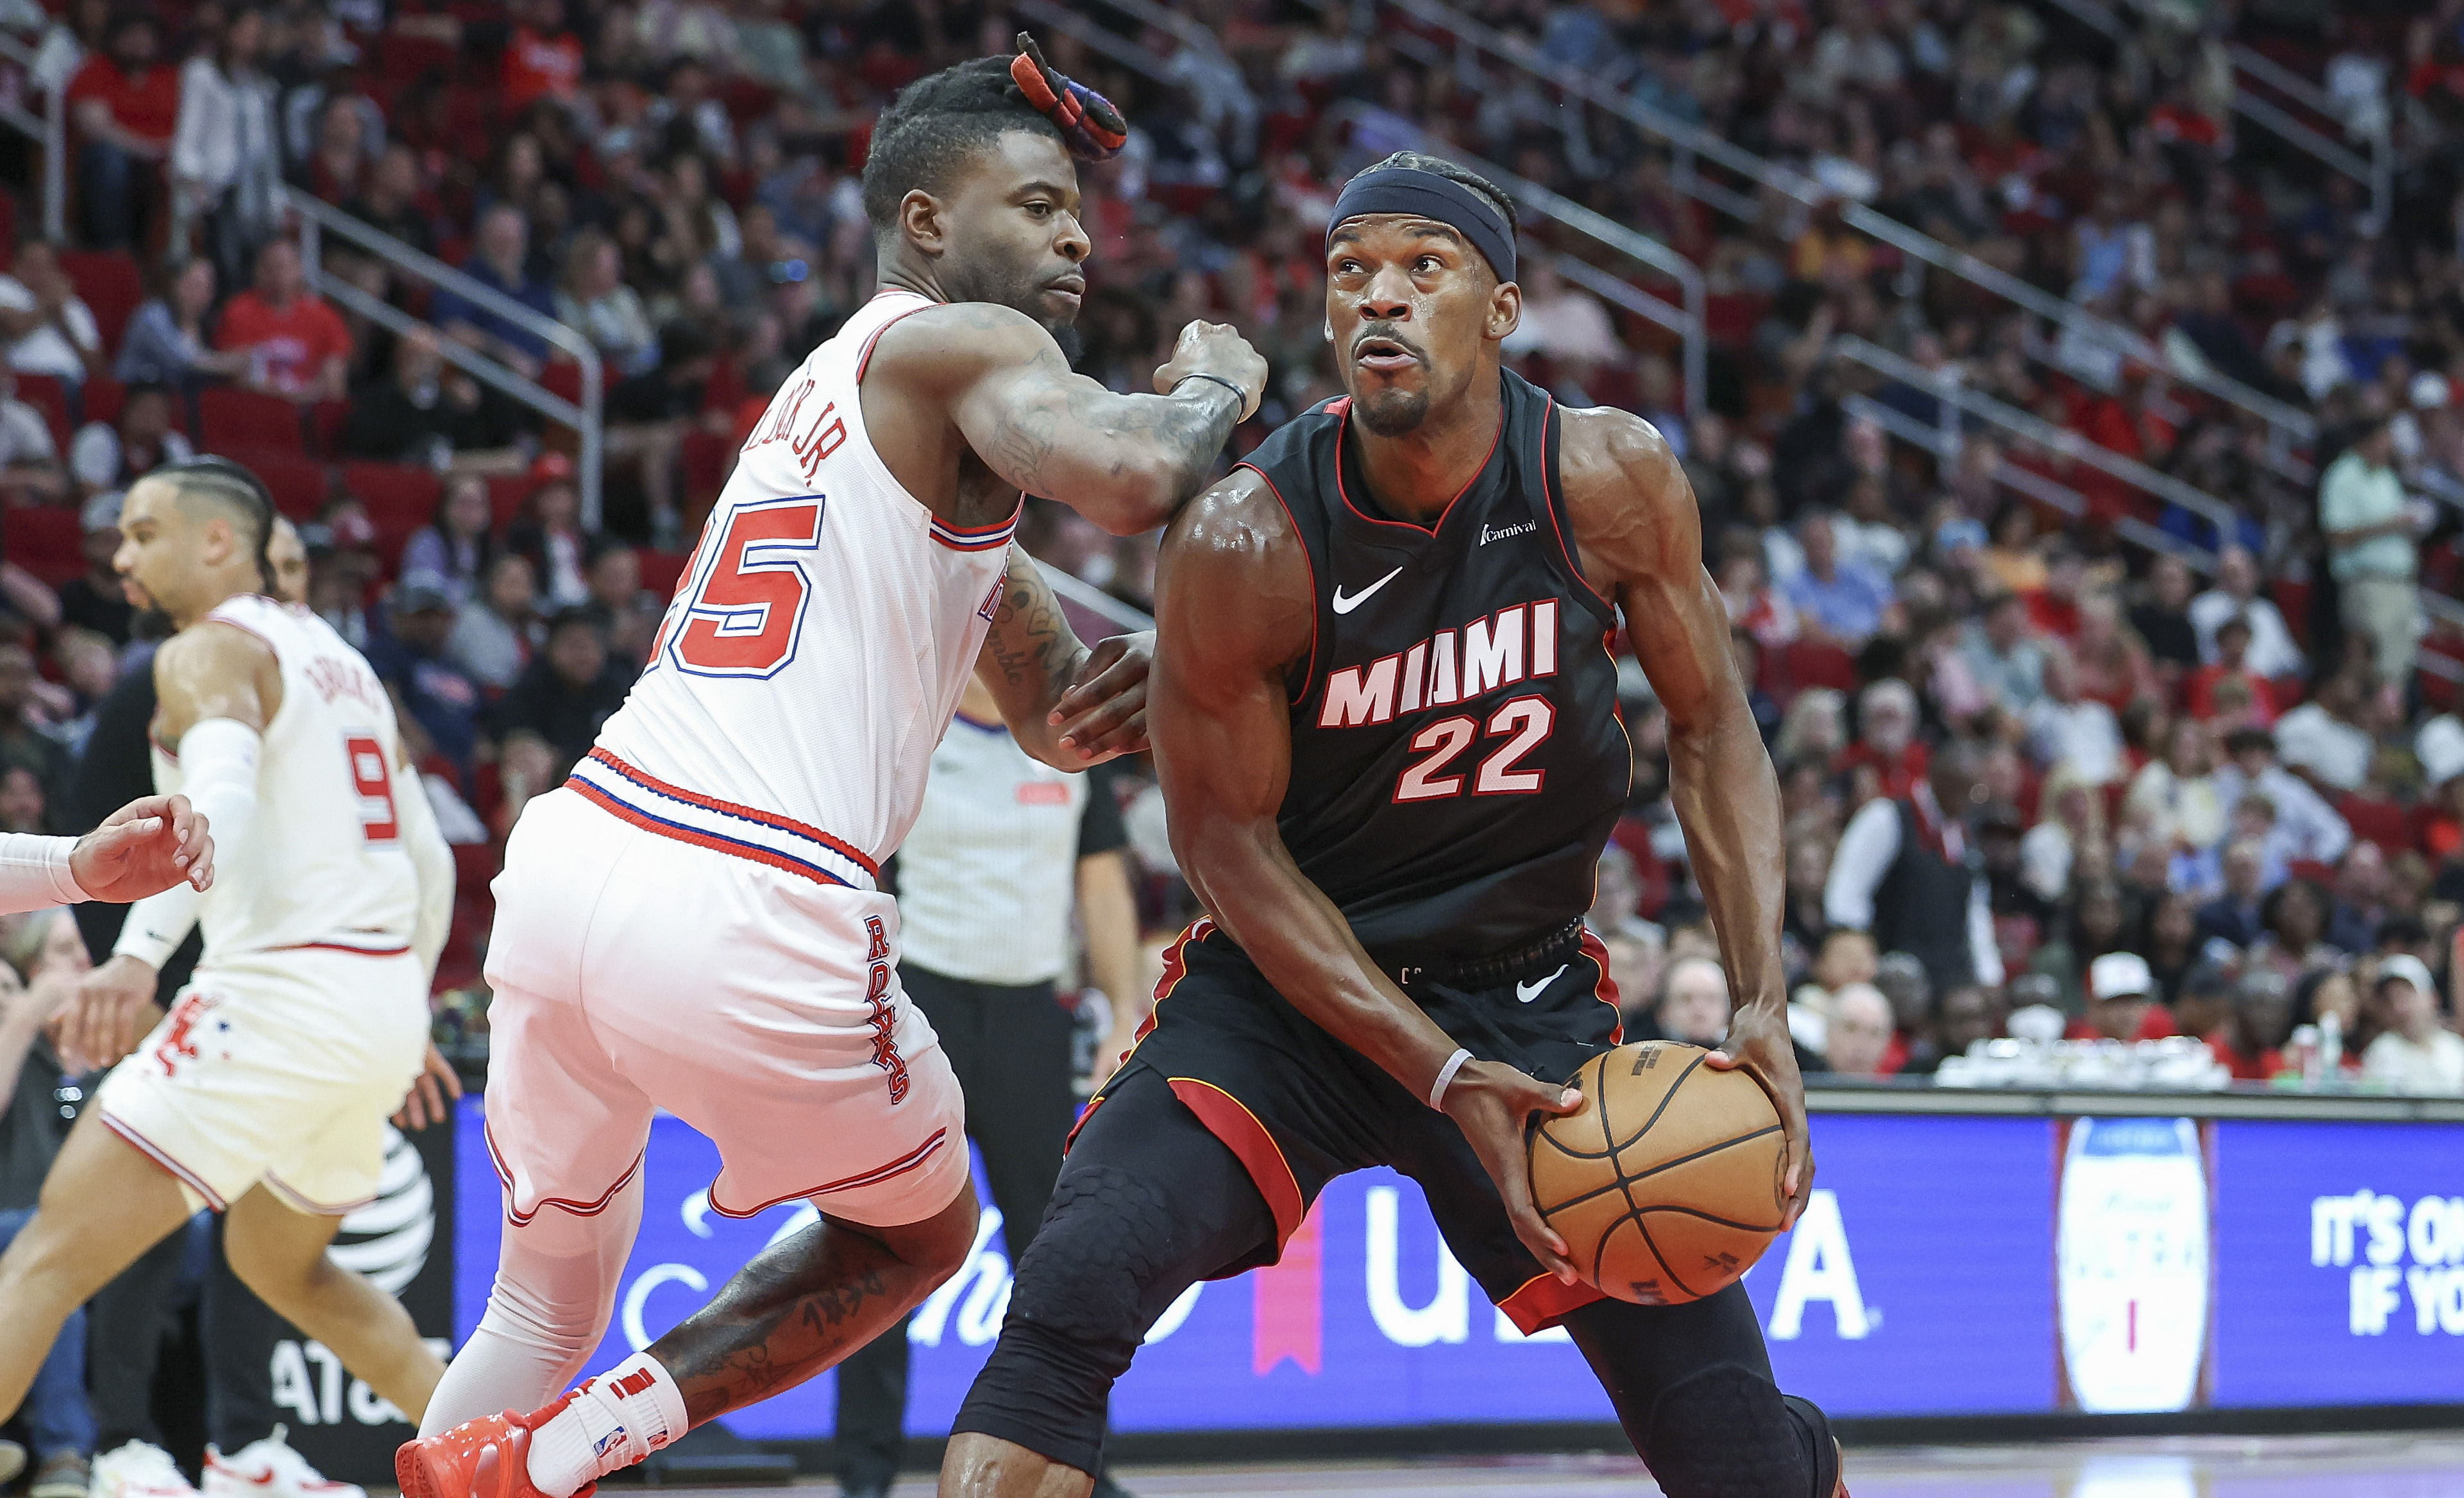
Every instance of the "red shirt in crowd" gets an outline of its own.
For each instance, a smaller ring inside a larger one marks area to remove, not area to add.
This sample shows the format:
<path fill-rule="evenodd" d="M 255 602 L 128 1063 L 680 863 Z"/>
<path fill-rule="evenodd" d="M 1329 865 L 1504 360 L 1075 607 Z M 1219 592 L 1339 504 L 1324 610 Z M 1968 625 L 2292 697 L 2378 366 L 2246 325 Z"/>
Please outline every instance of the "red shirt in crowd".
<path fill-rule="evenodd" d="M 543 96 L 568 101 L 577 95 L 583 74 L 583 50 L 579 40 L 568 33 L 545 36 L 525 26 L 515 29 L 503 54 L 500 69 L 500 87 L 506 105 L 517 112 Z"/>
<path fill-rule="evenodd" d="M 2229 678 L 2241 680 L 2251 693 L 2252 715 L 2248 720 L 2261 727 L 2272 726 L 2276 716 L 2273 686 L 2269 681 L 2245 669 L 2230 667 L 2220 662 L 2203 666 L 2194 670 L 2187 679 L 2185 690 L 2188 710 L 2193 718 L 2206 722 L 2216 716 L 2215 692 L 2219 683 Z"/>
<path fill-rule="evenodd" d="M 1875 771 L 1885 798 L 1895 800 L 1906 799 L 1917 782 L 1925 777 L 1929 765 L 1929 750 L 1922 740 L 1911 741 L 1895 757 L 1886 757 L 1872 745 L 1860 740 L 1841 751 L 1834 766 L 1836 774 L 1850 774 L 1859 768 L 1869 767 Z"/>
<path fill-rule="evenodd" d="M 264 364 L 264 379 L 270 387 L 284 394 L 297 394 L 316 386 L 329 359 L 347 358 L 350 346 L 348 331 L 340 316 L 319 297 L 297 297 L 288 307 L 276 310 L 253 289 L 234 296 L 223 311 L 216 345 L 222 349 L 248 348 L 256 350 Z"/>
<path fill-rule="evenodd" d="M 71 107 L 87 99 L 102 100 L 116 124 L 146 141 L 167 144 L 175 132 L 179 104 L 179 80 L 175 69 L 157 63 L 131 77 L 111 57 L 98 55 L 85 62 L 72 77 L 66 96 Z"/>
<path fill-rule="evenodd" d="M 2244 1053 L 2233 1047 L 2222 1033 L 2209 1038 L 2207 1044 L 2218 1061 L 2226 1066 L 2234 1080 L 2266 1081 L 2284 1068 L 2280 1051 L 2269 1049 L 2255 1056 Z"/>

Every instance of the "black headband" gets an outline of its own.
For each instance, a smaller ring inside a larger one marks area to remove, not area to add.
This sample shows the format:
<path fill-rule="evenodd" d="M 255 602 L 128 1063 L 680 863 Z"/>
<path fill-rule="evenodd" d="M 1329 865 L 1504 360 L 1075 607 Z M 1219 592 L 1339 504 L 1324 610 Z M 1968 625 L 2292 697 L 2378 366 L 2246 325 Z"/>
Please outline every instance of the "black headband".
<path fill-rule="evenodd" d="M 1453 180 L 1415 167 L 1389 167 L 1356 175 L 1344 186 L 1329 221 L 1329 237 L 1348 219 L 1372 214 L 1405 214 L 1442 223 L 1462 233 L 1487 260 L 1501 283 L 1516 279 L 1516 254 L 1512 231 L 1498 210 L 1474 190 Z"/>

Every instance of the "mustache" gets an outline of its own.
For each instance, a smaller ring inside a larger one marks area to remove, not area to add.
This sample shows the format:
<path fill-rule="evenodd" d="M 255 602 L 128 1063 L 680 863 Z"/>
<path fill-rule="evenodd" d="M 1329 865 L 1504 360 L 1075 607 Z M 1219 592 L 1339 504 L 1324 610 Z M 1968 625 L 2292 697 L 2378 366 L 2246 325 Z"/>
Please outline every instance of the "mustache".
<path fill-rule="evenodd" d="M 1398 324 L 1383 320 L 1365 323 L 1351 342 L 1351 353 L 1355 358 L 1359 357 L 1361 349 L 1368 343 L 1374 341 L 1392 342 L 1413 358 L 1425 362 L 1425 350 L 1400 332 Z"/>

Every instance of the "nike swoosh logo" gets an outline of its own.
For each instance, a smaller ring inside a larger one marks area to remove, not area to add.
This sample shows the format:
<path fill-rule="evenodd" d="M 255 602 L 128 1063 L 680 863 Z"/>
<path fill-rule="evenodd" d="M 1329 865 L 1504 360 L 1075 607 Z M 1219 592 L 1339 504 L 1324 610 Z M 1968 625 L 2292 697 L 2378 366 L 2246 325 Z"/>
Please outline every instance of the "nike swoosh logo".
<path fill-rule="evenodd" d="M 1567 970 L 1570 964 L 1561 964 L 1559 968 L 1541 980 L 1528 983 L 1518 981 L 1515 985 L 1518 1001 L 1528 1004 Z"/>
<path fill-rule="evenodd" d="M 1358 592 L 1347 597 L 1339 584 L 1334 590 L 1331 602 L 1333 611 L 1341 616 L 1350 613 L 1395 578 L 1404 568 L 1398 566 Z"/>

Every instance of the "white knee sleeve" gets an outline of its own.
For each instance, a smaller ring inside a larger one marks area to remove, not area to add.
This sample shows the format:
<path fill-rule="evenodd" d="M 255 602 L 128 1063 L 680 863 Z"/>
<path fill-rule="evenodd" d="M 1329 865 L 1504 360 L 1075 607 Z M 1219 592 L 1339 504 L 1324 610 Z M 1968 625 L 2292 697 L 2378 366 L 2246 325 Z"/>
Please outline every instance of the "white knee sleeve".
<path fill-rule="evenodd" d="M 524 1225 L 505 1225 L 498 1273 L 480 1323 L 448 1368 L 422 1420 L 421 1435 L 435 1435 L 466 1421 L 509 1410 L 525 1412 L 540 1407 L 568 1386 L 609 1325 L 622 1268 L 637 1231 L 643 1208 L 643 1183 L 638 1171 L 599 1214 L 584 1219 L 550 1206 Z"/>

